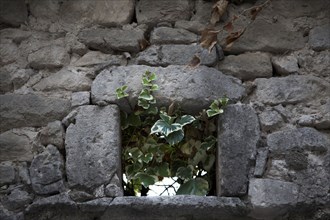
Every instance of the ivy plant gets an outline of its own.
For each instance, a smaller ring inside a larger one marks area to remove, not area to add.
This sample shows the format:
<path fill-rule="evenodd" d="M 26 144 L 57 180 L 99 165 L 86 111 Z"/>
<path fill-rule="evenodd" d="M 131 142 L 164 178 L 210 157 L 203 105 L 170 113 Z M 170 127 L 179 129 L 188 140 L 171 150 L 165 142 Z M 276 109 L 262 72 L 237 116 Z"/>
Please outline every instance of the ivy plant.
<path fill-rule="evenodd" d="M 215 177 L 215 171 L 214 169 L 216 145 L 216 115 L 222 114 L 224 108 L 228 102 L 228 98 L 222 98 L 215 100 L 211 103 L 210 108 L 202 111 L 199 115 L 195 116 L 184 114 L 174 102 L 167 108 L 163 107 L 158 109 L 153 92 L 158 90 L 159 86 L 153 82 L 157 79 L 156 74 L 148 71 L 143 74 L 141 82 L 142 86 L 141 92 L 139 93 L 137 105 L 133 107 L 129 113 L 121 111 L 121 123 L 123 138 L 123 155 L 122 163 L 125 176 L 124 187 L 125 195 L 136 195 L 139 193 L 143 196 L 148 194 L 149 187 L 157 182 L 161 181 L 165 178 L 173 178 L 175 183 L 179 183 L 180 187 L 176 191 L 177 195 L 183 194 L 198 195 L 210 195 L 214 194 L 215 187 L 213 181 Z M 116 94 L 118 99 L 128 99 L 129 95 L 127 91 L 128 87 L 124 85 L 116 89 Z"/>

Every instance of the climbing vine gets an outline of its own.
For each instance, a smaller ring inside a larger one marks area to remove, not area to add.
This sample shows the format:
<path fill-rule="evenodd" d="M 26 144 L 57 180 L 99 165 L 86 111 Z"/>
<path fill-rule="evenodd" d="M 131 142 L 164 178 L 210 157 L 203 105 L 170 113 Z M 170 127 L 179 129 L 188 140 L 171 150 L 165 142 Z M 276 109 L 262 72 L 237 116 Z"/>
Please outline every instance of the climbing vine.
<path fill-rule="evenodd" d="M 124 189 L 125 195 L 147 195 L 150 186 L 166 178 L 171 178 L 173 183 L 165 187 L 164 192 L 170 188 L 174 188 L 173 184 L 180 184 L 179 188 L 174 190 L 177 195 L 182 194 L 201 195 L 214 194 L 215 187 L 213 182 L 215 173 L 214 169 L 216 144 L 216 115 L 223 113 L 223 108 L 227 105 L 228 99 L 222 98 L 215 100 L 211 104 L 209 109 L 202 111 L 199 115 L 195 116 L 185 114 L 173 103 L 167 108 L 163 107 L 159 109 L 156 105 L 156 100 L 152 93 L 160 88 L 154 82 L 157 78 L 156 74 L 146 71 L 141 78 L 142 89 L 138 97 L 138 102 L 136 106 L 131 108 L 131 113 L 121 112 L 122 144 L 123 148 L 122 163 L 125 176 L 124 185 Z M 126 91 L 128 87 L 125 85 L 116 89 L 117 99 L 125 99 L 129 103 L 128 99 L 129 95 Z"/>

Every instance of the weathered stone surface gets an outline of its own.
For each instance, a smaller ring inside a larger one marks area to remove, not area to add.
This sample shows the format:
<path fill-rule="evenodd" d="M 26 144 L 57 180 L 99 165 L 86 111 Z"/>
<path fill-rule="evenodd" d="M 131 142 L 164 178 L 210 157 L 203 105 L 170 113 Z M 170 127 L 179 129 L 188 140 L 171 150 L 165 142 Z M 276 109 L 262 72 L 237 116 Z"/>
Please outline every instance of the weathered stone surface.
<path fill-rule="evenodd" d="M 155 44 L 188 44 L 192 43 L 197 42 L 198 38 L 197 35 L 184 29 L 180 29 L 167 27 L 159 27 L 154 29 L 151 33 L 150 39 L 150 43 Z"/>
<path fill-rule="evenodd" d="M 272 219 L 284 214 L 288 211 L 290 207 L 296 205 L 298 197 L 298 191 L 299 189 L 297 185 L 293 183 L 276 180 L 268 179 L 251 179 L 249 186 L 249 196 L 251 203 L 253 207 L 251 215 L 254 217 L 264 219 Z"/>
<path fill-rule="evenodd" d="M 218 67 L 220 71 L 221 71 L 225 74 L 231 75 L 238 78 L 242 80 L 251 80 L 257 78 L 264 78 L 272 76 L 272 66 L 270 61 L 270 57 L 266 54 L 257 52 L 258 53 L 247 53 L 235 56 L 233 55 L 227 56 L 224 60 L 220 62 Z"/>
<path fill-rule="evenodd" d="M 52 194 L 62 192 L 64 189 L 63 174 L 64 166 L 64 162 L 62 157 L 56 147 L 52 145 L 48 145 L 45 150 L 45 151 L 37 155 L 33 160 L 30 167 L 30 173 L 32 185 L 33 190 L 38 194 Z"/>
<path fill-rule="evenodd" d="M 94 24 L 98 24 L 106 26 L 116 26 L 124 24 L 130 23 L 134 13 L 135 0 L 100 0 L 96 1 L 76 0 L 74 2 L 70 1 L 63 2 L 60 9 L 60 16 L 67 22 L 86 23 L 86 25 Z"/>
<path fill-rule="evenodd" d="M 160 0 L 155 1 L 153 0 L 142 0 L 137 2 L 135 12 L 136 10 L 136 17 L 138 23 L 151 23 L 153 24 L 166 21 L 169 22 L 174 22 L 178 20 L 189 20 L 192 12 L 192 6 L 193 6 L 189 0 L 172 1 Z"/>
<path fill-rule="evenodd" d="M 19 52 L 17 47 L 16 44 L 15 44 L 11 42 L 1 42 L 0 45 L 0 66 L 2 66 L 15 62 L 15 61 L 19 55 Z"/>
<path fill-rule="evenodd" d="M 313 128 L 303 127 L 305 128 L 289 129 L 272 133 L 267 136 L 267 144 L 271 153 L 274 154 L 282 154 L 291 150 L 299 149 L 322 153 L 328 151 L 330 147 L 330 142 L 329 138 L 325 135 Z"/>
<path fill-rule="evenodd" d="M 270 159 L 269 166 L 265 174 L 265 176 L 266 178 L 279 180 L 286 181 L 291 181 L 290 175 L 292 175 L 292 172 L 290 171 L 286 162 L 284 159 Z M 287 153 L 292 153 L 290 152 L 289 152 Z"/>
<path fill-rule="evenodd" d="M 326 24 L 325 25 L 316 27 L 311 30 L 309 34 L 309 43 L 313 49 L 313 50 L 318 51 L 329 49 L 330 49 L 330 22 Z"/>
<path fill-rule="evenodd" d="M 219 219 L 219 215 L 224 220 L 234 219 L 232 220 L 244 219 L 244 215 L 246 214 L 246 208 L 239 198 L 212 197 L 212 196 L 207 197 L 191 196 L 175 196 L 171 197 L 143 197 L 139 198 L 135 197 L 119 197 L 115 198 L 101 219 L 103 220 L 111 218 L 114 219 L 130 219 L 132 218 L 140 220 L 144 219 L 148 220 L 155 219 L 159 219 L 160 215 L 162 220 L 177 219 L 208 219 L 212 220 Z"/>
<path fill-rule="evenodd" d="M 86 91 L 87 92 L 78 92 L 72 93 L 71 102 L 71 106 L 74 107 L 80 106 L 83 105 L 89 105 L 90 103 L 90 92 Z"/>
<path fill-rule="evenodd" d="M 87 29 L 80 32 L 78 36 L 79 39 L 90 48 L 99 50 L 106 53 L 113 50 L 118 51 L 137 52 L 141 50 L 139 42 L 144 41 L 144 30 L 139 28 L 131 29 L 125 29 L 125 30 L 117 28 L 113 28 L 105 29 L 98 28 L 94 29 Z"/>
<path fill-rule="evenodd" d="M 326 96 L 330 93 L 330 84 L 319 78 L 311 76 L 304 76 L 290 75 L 286 77 L 265 79 L 256 79 L 255 82 L 257 86 L 256 91 L 256 96 L 258 100 L 265 104 L 275 105 L 280 104 L 294 104 L 305 101 L 312 100 L 316 97 L 321 98 L 319 97 Z"/>
<path fill-rule="evenodd" d="M 219 117 L 218 138 L 217 163 L 217 196 L 241 196 L 247 194 L 248 182 L 248 176 L 250 168 L 250 160 L 255 159 L 256 150 L 256 146 L 260 136 L 259 122 L 256 114 L 253 108 L 248 105 L 237 104 L 231 105 L 226 108 L 224 113 Z"/>
<path fill-rule="evenodd" d="M 43 126 L 52 121 L 62 119 L 65 115 L 69 113 L 70 109 L 70 100 L 60 98 L 56 98 L 48 97 L 40 95 L 32 94 L 23 95 L 13 94 L 7 94 L 3 95 L 0 95 L 0 132 L 2 132 L 14 128 L 28 126 Z"/>
<path fill-rule="evenodd" d="M 63 149 L 64 147 L 64 142 L 65 132 L 63 127 L 61 121 L 55 121 L 47 124 L 47 126 L 43 128 L 40 132 L 40 143 L 46 146 L 50 144 L 54 145 L 59 149 Z"/>
<path fill-rule="evenodd" d="M 45 78 L 41 79 L 38 83 L 33 86 L 34 89 L 38 91 L 53 91 L 59 90 L 76 91 L 85 91 L 90 89 L 92 81 L 88 76 L 90 72 L 86 72 L 82 69 L 76 68 L 67 67 L 69 68 L 64 68 L 57 72 Z"/>
<path fill-rule="evenodd" d="M 32 128 L 20 128 L 18 129 L 13 129 L 0 134 L 0 161 L 30 161 L 32 160 L 34 155 L 33 151 L 33 147 L 35 140 L 36 142 L 37 132 Z"/>
<path fill-rule="evenodd" d="M 245 89 L 241 84 L 239 80 L 221 73 L 213 68 L 202 66 L 195 68 L 188 68 L 184 66 L 179 66 L 173 65 L 165 68 L 159 67 L 151 67 L 140 65 L 133 65 L 125 67 L 116 67 L 102 71 L 93 82 L 92 87 L 92 103 L 96 104 L 117 103 L 123 110 L 130 111 L 127 103 L 122 100 L 117 100 L 115 90 L 120 86 L 125 85 L 129 86 L 127 91 L 130 95 L 130 101 L 133 107 L 137 102 L 137 98 L 142 88 L 141 81 L 142 74 L 146 72 L 147 70 L 156 73 L 158 78 L 155 82 L 159 85 L 159 90 L 154 93 L 157 103 L 161 106 L 169 105 L 174 101 L 180 104 L 183 110 L 189 112 L 196 113 L 209 106 L 212 101 L 220 97 L 226 96 L 232 100 L 240 100 L 245 94 Z"/>
<path fill-rule="evenodd" d="M 299 70 L 298 61 L 296 57 L 291 55 L 287 56 L 277 57 L 273 57 L 272 59 L 272 63 L 275 70 L 277 74 L 282 75 L 288 75 L 293 73 L 297 73 Z"/>
<path fill-rule="evenodd" d="M 70 48 L 70 53 L 73 54 L 77 54 L 81 56 L 82 56 L 88 52 L 88 48 L 82 43 L 78 41 L 78 37 L 74 34 L 70 33 L 67 33 L 65 37 L 66 46 Z"/>
<path fill-rule="evenodd" d="M 248 51 L 261 51 L 277 53 L 282 53 L 303 48 L 306 40 L 304 38 L 302 33 L 290 31 L 285 25 L 279 22 L 275 23 L 269 23 L 263 18 L 258 17 L 247 29 L 241 37 L 235 42 L 229 52 L 236 54 Z M 274 34 L 274 30 L 276 30 L 276 34 Z"/>
<path fill-rule="evenodd" d="M 23 190 L 16 188 L 12 190 L 9 195 L 5 197 L 4 201 L 5 207 L 9 210 L 15 210 L 25 208 L 28 204 L 32 202 L 33 198 L 34 197 L 27 192 Z"/>
<path fill-rule="evenodd" d="M 19 67 L 13 63 L 2 67 L 0 69 L 0 93 L 12 92 L 14 90 L 18 89 L 26 83 L 33 74 L 34 76 L 34 71 L 30 69 L 19 69 Z"/>
<path fill-rule="evenodd" d="M 90 106 L 82 106 L 78 108 L 78 113 L 75 118 L 75 124 L 70 124 L 67 129 L 65 141 L 66 147 L 66 154 L 67 158 L 66 163 L 66 169 L 68 182 L 71 187 L 81 187 L 87 190 L 91 191 L 103 184 L 109 183 L 114 174 L 121 175 L 120 133 L 119 110 L 115 105 L 103 107 L 95 106 L 88 105 Z"/>
<path fill-rule="evenodd" d="M 208 50 L 203 48 L 199 45 L 164 45 L 160 46 L 154 45 L 144 51 L 140 53 L 137 59 L 137 64 L 156 66 L 180 65 L 188 65 L 193 58 L 196 54 L 201 60 L 201 65 L 212 66 L 217 62 L 218 58 L 216 50 L 212 50 L 209 54 Z"/>
<path fill-rule="evenodd" d="M 122 61 L 122 56 L 106 54 L 103 53 L 98 51 L 91 51 L 87 53 L 73 64 L 76 66 L 80 66 L 84 67 L 85 66 L 104 65 L 110 66 L 113 65 L 120 65 Z"/>
<path fill-rule="evenodd" d="M 278 128 L 283 121 L 282 117 L 277 111 L 271 110 L 266 110 L 259 114 L 259 117 L 260 123 L 262 130 L 263 130 L 267 132 L 272 131 Z"/>
<path fill-rule="evenodd" d="M 200 34 L 205 28 L 205 24 L 202 23 L 198 21 L 192 21 L 180 20 L 175 22 L 175 28 L 178 28 L 187 30 L 192 32 L 196 34 Z"/>
<path fill-rule="evenodd" d="M 262 177 L 263 174 L 266 168 L 266 165 L 268 157 L 268 148 L 259 148 L 257 151 L 256 163 L 254 172 L 254 176 L 257 177 Z"/>
<path fill-rule="evenodd" d="M 201 0 L 197 0 L 195 3 L 195 12 L 191 19 L 192 21 L 196 21 L 203 22 L 204 24 L 204 26 L 209 22 L 211 18 L 212 8 L 214 4 L 214 2 L 210 1 Z"/>
<path fill-rule="evenodd" d="M 67 52 L 66 48 L 59 46 L 53 45 L 51 46 L 42 48 L 31 54 L 29 54 L 28 59 L 29 65 L 33 68 L 37 69 L 52 68 L 59 68 L 69 63 L 70 57 L 68 53 Z"/>
<path fill-rule="evenodd" d="M 1 30 L 0 31 L 0 38 L 1 40 L 6 39 L 12 40 L 14 43 L 18 44 L 20 43 L 24 40 L 31 36 L 32 33 L 29 31 L 24 30 L 15 28 L 6 28 Z"/>
<path fill-rule="evenodd" d="M 19 166 L 18 167 L 18 176 L 20 180 L 20 182 L 25 183 L 23 184 L 29 185 L 31 184 L 30 177 L 29 173 L 28 168 L 27 162 L 21 162 Z"/>
<path fill-rule="evenodd" d="M 83 202 L 94 199 L 94 196 L 90 194 L 83 191 L 73 190 L 68 193 L 71 199 L 75 201 L 76 202 Z"/>
<path fill-rule="evenodd" d="M 9 25 L 18 26 L 26 21 L 28 16 L 28 10 L 24 0 L 4 0 L 0 1 L 0 23 L 4 23 Z"/>
<path fill-rule="evenodd" d="M 15 169 L 12 163 L 10 162 L 3 162 L 1 163 L 0 164 L 0 186 L 2 186 L 6 184 L 10 184 L 14 182 L 15 180 Z"/>

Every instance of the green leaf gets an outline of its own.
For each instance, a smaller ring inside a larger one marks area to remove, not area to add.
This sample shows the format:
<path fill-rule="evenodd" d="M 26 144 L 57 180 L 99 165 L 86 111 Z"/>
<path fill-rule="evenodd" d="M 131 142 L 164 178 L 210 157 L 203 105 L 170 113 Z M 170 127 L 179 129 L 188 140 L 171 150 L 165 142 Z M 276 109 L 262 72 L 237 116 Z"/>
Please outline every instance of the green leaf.
<path fill-rule="evenodd" d="M 151 91 L 155 91 L 159 90 L 159 86 L 156 84 L 152 84 L 151 88 L 150 89 Z"/>
<path fill-rule="evenodd" d="M 157 77 L 155 73 L 150 74 L 149 72 L 149 80 L 153 81 L 157 79 Z"/>
<path fill-rule="evenodd" d="M 211 136 L 209 136 L 209 137 L 205 139 L 205 140 L 201 145 L 202 149 L 206 150 L 207 151 L 208 151 L 214 147 L 217 141 L 217 139 L 215 137 Z"/>
<path fill-rule="evenodd" d="M 221 113 L 224 111 L 221 109 L 223 111 L 221 112 L 219 108 L 219 110 L 208 109 L 206 112 L 208 117 L 212 117 Z"/>
<path fill-rule="evenodd" d="M 191 162 L 191 164 L 195 166 L 196 165 L 200 162 L 204 162 L 206 160 L 207 154 L 205 150 L 203 149 L 199 149 L 201 150 L 197 151 Z"/>
<path fill-rule="evenodd" d="M 215 160 L 215 156 L 213 154 L 209 154 L 206 159 L 204 163 L 203 164 L 203 168 L 208 172 L 210 171 L 214 164 Z"/>
<path fill-rule="evenodd" d="M 191 123 L 196 120 L 193 116 L 189 115 L 183 115 L 183 116 L 179 118 L 176 122 L 177 123 L 181 124 L 182 126 L 182 127 L 186 125 Z"/>
<path fill-rule="evenodd" d="M 176 176 L 184 180 L 190 180 L 192 178 L 193 174 L 193 167 L 194 166 L 190 165 L 186 167 L 180 167 L 177 169 Z"/>
<path fill-rule="evenodd" d="M 176 194 L 179 195 L 192 195 L 205 196 L 207 193 L 209 189 L 209 186 L 207 181 L 201 178 L 195 178 L 197 179 L 192 179 L 181 185 Z"/>
<path fill-rule="evenodd" d="M 156 175 L 163 177 L 170 177 L 171 172 L 170 174 L 169 164 L 165 162 L 163 163 L 157 167 L 155 167 L 156 173 Z"/>
<path fill-rule="evenodd" d="M 226 106 L 228 103 L 229 99 L 227 98 L 220 98 L 219 101 L 222 106 Z"/>
<path fill-rule="evenodd" d="M 146 153 L 148 154 L 144 154 L 144 155 L 140 157 L 143 162 L 146 163 L 150 163 L 148 162 L 152 161 L 153 157 L 153 154 L 151 153 Z"/>
<path fill-rule="evenodd" d="M 138 99 L 138 106 L 142 107 L 144 109 L 148 109 L 150 106 L 149 102 L 143 99 Z"/>
<path fill-rule="evenodd" d="M 134 114 L 130 114 L 127 119 L 128 124 L 131 126 L 140 126 L 142 122 L 141 121 L 140 116 Z"/>
<path fill-rule="evenodd" d="M 183 154 L 188 155 L 188 156 L 192 154 L 193 150 L 191 145 L 188 143 L 184 143 L 184 144 L 180 146 L 180 149 Z"/>
<path fill-rule="evenodd" d="M 150 134 L 159 133 L 166 136 L 164 137 L 166 137 L 170 134 L 176 131 L 178 131 L 182 129 L 182 127 L 181 125 L 176 123 L 172 124 L 170 124 L 165 121 L 161 119 L 157 121 L 156 122 L 153 126 L 152 126 Z"/>
<path fill-rule="evenodd" d="M 128 87 L 125 85 L 124 86 L 117 88 L 116 91 L 117 99 L 119 99 L 129 96 L 125 91 Z"/>
<path fill-rule="evenodd" d="M 138 179 L 142 182 L 140 183 L 145 187 L 149 187 L 147 186 L 152 185 L 156 182 L 157 178 L 157 177 L 151 175 L 147 175 L 149 174 L 138 172 L 140 173 L 137 173 L 134 177 L 134 179 Z"/>
<path fill-rule="evenodd" d="M 161 112 L 160 115 L 159 115 L 162 120 L 169 124 L 172 124 L 172 122 L 174 118 L 173 118 L 169 116 L 168 116 L 166 112 Z"/>
<path fill-rule="evenodd" d="M 135 147 L 133 148 L 131 148 L 127 150 L 127 151 L 129 158 L 131 158 L 135 161 L 141 157 L 142 155 L 143 157 L 143 153 L 139 148 Z"/>
<path fill-rule="evenodd" d="M 135 174 L 139 172 L 142 169 L 143 165 L 144 164 L 139 163 L 133 163 L 135 164 L 126 165 L 125 170 L 126 175 L 129 180 L 133 178 Z"/>
<path fill-rule="evenodd" d="M 166 136 L 165 135 L 165 139 L 167 142 L 168 143 L 173 146 L 174 145 L 180 142 L 184 137 L 184 132 L 181 128 L 181 130 L 178 130 L 173 132 Z"/>
<path fill-rule="evenodd" d="M 143 89 L 140 94 L 138 98 L 139 99 L 141 99 L 149 101 L 154 99 L 154 98 L 147 89 Z"/>
<path fill-rule="evenodd" d="M 158 108 L 155 106 L 150 106 L 150 107 L 147 112 L 148 114 L 155 115 L 158 113 Z"/>
<path fill-rule="evenodd" d="M 145 86 L 152 86 L 151 82 L 148 78 L 144 77 L 142 79 L 142 85 Z"/>

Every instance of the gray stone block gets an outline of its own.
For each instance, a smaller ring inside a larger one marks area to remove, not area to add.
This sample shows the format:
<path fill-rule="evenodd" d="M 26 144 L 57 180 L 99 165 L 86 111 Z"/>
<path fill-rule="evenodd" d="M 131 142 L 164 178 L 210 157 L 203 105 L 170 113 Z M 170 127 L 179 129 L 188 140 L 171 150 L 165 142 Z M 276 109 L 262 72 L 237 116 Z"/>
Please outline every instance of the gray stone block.
<path fill-rule="evenodd" d="M 28 55 L 28 60 L 30 67 L 37 69 L 42 69 L 47 68 L 51 69 L 52 68 L 58 68 L 63 67 L 63 66 L 68 64 L 70 60 L 70 56 L 67 52 L 66 48 L 60 46 L 54 45 L 50 45 L 52 46 L 42 48 Z"/>
<path fill-rule="evenodd" d="M 64 128 L 62 125 L 61 121 L 55 121 L 47 124 L 47 126 L 43 128 L 40 132 L 40 142 L 45 146 L 47 146 L 49 144 L 55 145 L 58 149 L 63 149 L 64 147 L 64 141 L 65 133 Z"/>
<path fill-rule="evenodd" d="M 191 1 L 187 0 L 174 1 L 160 0 L 155 1 L 153 0 L 141 0 L 137 2 L 135 11 L 138 24 L 139 23 L 147 23 L 156 24 L 160 22 L 174 22 L 178 20 L 189 20 L 190 16 L 191 16 L 192 12 L 193 5 Z"/>
<path fill-rule="evenodd" d="M 175 26 L 173 27 L 177 28 L 184 29 L 192 32 L 196 34 L 201 34 L 201 33 L 205 28 L 205 24 L 202 23 L 198 21 L 192 21 L 180 20 L 175 22 Z"/>
<path fill-rule="evenodd" d="M 63 179 L 64 171 L 64 162 L 62 157 L 56 147 L 52 145 L 48 145 L 44 152 L 37 155 L 33 160 L 30 167 L 30 172 L 32 187 L 34 191 L 38 194 L 44 195 L 58 193 L 64 191 L 64 183 Z"/>
<path fill-rule="evenodd" d="M 99 74 L 93 82 L 92 89 L 92 103 L 103 105 L 107 103 L 117 103 L 124 111 L 130 111 L 130 108 L 125 100 L 117 100 L 115 92 L 116 88 L 125 85 L 129 86 L 127 91 L 130 95 L 130 102 L 133 107 L 137 102 L 137 98 L 142 88 L 141 81 L 142 74 L 148 71 L 155 72 L 158 78 L 155 83 L 159 85 L 159 90 L 154 93 L 156 99 L 159 106 L 164 106 L 169 105 L 174 101 L 180 104 L 183 110 L 192 113 L 197 113 L 203 109 L 208 107 L 213 100 L 222 97 L 226 96 L 233 101 L 241 99 L 245 94 L 245 89 L 239 80 L 230 76 L 225 75 L 213 68 L 202 66 L 195 68 L 191 68 L 184 66 L 180 66 L 172 65 L 165 68 L 161 67 L 152 67 L 140 65 L 132 65 L 125 67 L 117 67 L 104 70 Z"/>
<path fill-rule="evenodd" d="M 15 26 L 18 26 L 26 21 L 28 17 L 28 11 L 27 6 L 24 0 L 2 0 L 4 1 L 0 1 L 0 23 L 3 23 Z"/>
<path fill-rule="evenodd" d="M 218 67 L 220 71 L 221 71 L 225 74 L 231 75 L 238 78 L 242 80 L 252 80 L 256 78 L 266 78 L 272 76 L 272 67 L 269 55 L 262 53 L 258 52 L 256 53 L 247 53 L 235 56 L 231 55 L 226 57 L 223 61 L 220 62 Z"/>
<path fill-rule="evenodd" d="M 120 116 L 118 107 L 114 105 L 102 107 L 89 105 L 78 107 L 76 116 L 75 117 L 75 124 L 70 124 L 67 129 L 65 141 L 66 147 L 66 171 L 69 185 L 73 188 L 75 187 L 83 189 L 91 193 L 99 187 L 110 182 L 115 174 L 121 177 L 121 157 Z"/>
<path fill-rule="evenodd" d="M 299 189 L 298 185 L 290 182 L 286 182 L 277 180 L 267 179 L 251 179 L 249 186 L 249 197 L 252 207 L 252 211 L 251 215 L 259 219 L 273 219 L 277 217 L 286 213 L 292 206 L 296 205 L 298 198 L 298 193 Z"/>
<path fill-rule="evenodd" d="M 74 63 L 75 66 L 82 67 L 90 67 L 98 65 L 108 66 L 115 65 L 120 65 L 123 60 L 121 55 L 115 55 L 105 54 L 101 52 L 97 51 L 91 51 L 87 53 Z"/>
<path fill-rule="evenodd" d="M 71 99 L 71 103 L 72 107 L 75 107 L 83 105 L 89 105 L 90 103 L 90 92 L 86 91 L 87 92 L 78 92 L 72 93 Z"/>
<path fill-rule="evenodd" d="M 266 168 L 267 161 L 268 157 L 268 148 L 260 148 L 257 150 L 256 163 L 254 172 L 254 176 L 257 177 L 262 177 Z"/>
<path fill-rule="evenodd" d="M 271 110 L 266 110 L 259 114 L 259 117 L 260 123 L 262 130 L 267 132 L 272 131 L 276 129 L 280 126 L 283 121 L 282 117 L 277 111 Z"/>
<path fill-rule="evenodd" d="M 0 43 L 0 66 L 2 66 L 15 62 L 17 58 L 19 55 L 19 51 L 17 45 L 14 43 L 9 41 L 5 41 Z"/>
<path fill-rule="evenodd" d="M 320 132 L 313 128 L 303 127 L 305 128 L 289 129 L 272 133 L 267 136 L 267 144 L 271 153 L 275 155 L 278 154 L 284 154 L 291 150 L 305 150 L 322 153 L 327 152 L 330 148 L 330 141 L 328 137 L 324 134 Z"/>
<path fill-rule="evenodd" d="M 139 52 L 141 49 L 140 42 L 144 40 L 144 33 L 145 31 L 139 28 L 128 29 L 110 28 L 103 29 L 99 28 L 91 29 L 82 30 L 78 35 L 79 40 L 85 44 L 90 48 L 99 50 L 106 53 L 113 51 L 135 52 Z"/>
<path fill-rule="evenodd" d="M 201 60 L 200 65 L 212 66 L 218 61 L 218 57 L 215 49 L 210 52 L 209 54 L 208 50 L 203 48 L 199 45 L 164 45 L 160 46 L 154 45 L 144 50 L 146 51 L 141 52 L 137 58 L 137 64 L 156 66 L 180 65 L 188 65 L 196 54 Z"/>
<path fill-rule="evenodd" d="M 3 162 L 1 163 L 0 164 L 0 186 L 2 186 L 6 184 L 10 184 L 14 182 L 15 180 L 15 170 L 14 165 L 10 162 Z"/>
<path fill-rule="evenodd" d="M 279 22 L 275 23 L 268 23 L 265 19 L 261 17 L 257 17 L 257 19 L 247 28 L 242 36 L 235 42 L 229 52 L 236 54 L 251 51 L 259 51 L 277 53 L 283 53 L 289 51 L 297 50 L 303 48 L 306 41 L 301 33 L 293 31 L 287 28 L 285 24 Z M 276 30 L 276 34 L 274 34 L 274 30 Z"/>
<path fill-rule="evenodd" d="M 28 161 L 28 162 L 32 161 L 34 154 L 34 146 L 37 139 L 37 132 L 32 128 L 22 128 L 18 129 L 13 129 L 0 134 L 0 161 Z"/>
<path fill-rule="evenodd" d="M 296 73 L 299 71 L 298 60 L 295 56 L 289 55 L 290 56 L 274 57 L 272 59 L 272 63 L 275 70 L 277 74 L 283 75 L 287 75 L 291 74 Z"/>
<path fill-rule="evenodd" d="M 160 27 L 156 28 L 151 32 L 150 41 L 151 44 L 189 44 L 197 42 L 198 38 L 199 37 L 195 34 L 191 32 L 184 29 L 173 28 L 169 27 Z"/>
<path fill-rule="evenodd" d="M 318 51 L 329 49 L 330 49 L 330 22 L 326 24 L 321 26 L 316 27 L 311 30 L 309 34 L 309 43 L 313 49 L 313 50 Z"/>
<path fill-rule="evenodd" d="M 217 176 L 216 180 L 217 184 L 217 196 L 242 196 L 247 193 L 248 183 L 248 178 L 251 167 L 251 161 L 255 159 L 257 143 L 260 137 L 260 132 L 258 119 L 254 110 L 251 106 L 239 104 L 231 105 L 226 108 L 224 113 L 219 117 L 218 130 L 217 171 Z"/>
<path fill-rule="evenodd" d="M 57 72 L 45 78 L 41 79 L 38 83 L 33 86 L 34 89 L 38 91 L 52 91 L 56 90 L 77 91 L 84 91 L 89 90 L 91 85 L 92 81 L 93 80 L 88 77 L 89 74 L 88 69 L 86 72 L 84 69 L 76 68 L 68 67 L 70 68 L 64 68 Z"/>
<path fill-rule="evenodd" d="M 6 196 L 3 201 L 5 205 L 5 207 L 9 210 L 13 210 L 22 209 L 26 207 L 27 205 L 31 203 L 33 199 L 33 195 L 32 195 L 25 191 L 17 188 L 16 188 L 12 190 L 9 195 Z"/>
<path fill-rule="evenodd" d="M 330 84 L 323 80 L 317 77 L 309 76 L 290 75 L 286 77 L 263 79 L 256 79 L 255 82 L 257 86 L 256 91 L 256 99 L 261 102 L 265 104 L 275 105 L 280 104 L 294 104 L 315 99 L 316 98 L 327 97 L 330 92 Z"/>
<path fill-rule="evenodd" d="M 70 112 L 70 100 L 59 98 L 47 97 L 42 95 L 30 94 L 23 95 L 15 94 L 7 94 L 3 95 L 0 95 L 0 132 L 19 127 L 36 126 L 45 126 L 49 122 L 57 120 L 61 120 L 64 116 Z"/>

